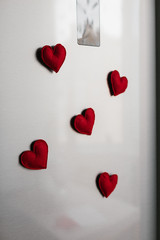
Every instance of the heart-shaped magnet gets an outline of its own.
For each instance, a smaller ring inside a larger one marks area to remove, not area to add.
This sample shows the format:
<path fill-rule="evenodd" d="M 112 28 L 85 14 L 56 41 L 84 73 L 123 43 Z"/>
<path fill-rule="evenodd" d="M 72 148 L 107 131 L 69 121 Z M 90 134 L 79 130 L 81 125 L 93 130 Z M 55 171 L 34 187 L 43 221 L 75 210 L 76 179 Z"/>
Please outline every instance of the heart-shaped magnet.
<path fill-rule="evenodd" d="M 57 73 L 60 69 L 65 59 L 66 55 L 66 50 L 64 46 L 60 44 L 55 45 L 52 49 L 52 47 L 47 45 L 42 48 L 41 51 L 41 56 L 42 60 L 44 63 L 45 64 L 51 69 Z"/>
<path fill-rule="evenodd" d="M 95 119 L 95 114 L 93 109 L 91 108 L 89 108 L 85 110 L 83 114 L 81 114 L 77 115 L 74 119 L 74 126 L 77 131 L 82 134 L 91 135 L 92 133 L 92 131 Z"/>
<path fill-rule="evenodd" d="M 26 168 L 34 170 L 45 169 L 47 168 L 47 164 L 48 150 L 48 146 L 46 142 L 43 140 L 41 139 L 36 141 L 32 144 L 33 146 L 31 151 L 28 151 L 30 150 L 23 152 L 20 156 L 20 161 L 22 165 Z"/>
<path fill-rule="evenodd" d="M 108 80 L 110 91 L 112 95 L 116 96 L 124 92 L 126 89 L 128 85 L 128 81 L 126 77 L 125 76 L 121 77 L 120 76 L 119 72 L 116 70 L 115 70 L 108 75 Z"/>
<path fill-rule="evenodd" d="M 118 180 L 118 175 L 115 174 L 111 175 L 110 175 L 106 172 L 102 173 L 99 176 L 98 183 L 98 187 L 99 187 L 101 192 L 103 195 L 104 196 L 107 198 L 114 190 L 117 184 Z"/>

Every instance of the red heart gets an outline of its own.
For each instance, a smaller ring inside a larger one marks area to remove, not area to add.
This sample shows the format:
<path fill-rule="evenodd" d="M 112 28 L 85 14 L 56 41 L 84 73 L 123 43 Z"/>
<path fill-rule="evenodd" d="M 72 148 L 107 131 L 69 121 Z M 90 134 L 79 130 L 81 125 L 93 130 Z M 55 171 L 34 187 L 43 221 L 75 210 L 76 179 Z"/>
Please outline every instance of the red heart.
<path fill-rule="evenodd" d="M 118 176 L 115 174 L 110 176 L 108 173 L 104 172 L 105 173 L 100 174 L 98 182 L 98 185 L 103 195 L 107 198 L 114 190 L 117 184 L 118 180 Z"/>
<path fill-rule="evenodd" d="M 21 163 L 25 168 L 32 169 L 32 170 L 45 169 L 47 168 L 47 161 L 48 151 L 48 147 L 47 143 L 43 140 L 38 140 L 33 143 L 33 150 L 31 151 L 26 151 L 22 153 L 20 157 Z"/>
<path fill-rule="evenodd" d="M 118 95 L 124 92 L 126 89 L 128 85 L 128 81 L 126 77 L 122 76 L 124 77 L 120 77 L 120 75 L 118 71 L 117 70 L 113 70 L 115 71 L 111 72 L 111 76 L 109 77 L 112 79 L 110 79 L 113 92 L 114 96 Z"/>
<path fill-rule="evenodd" d="M 81 114 L 80 114 L 75 117 L 74 124 L 75 129 L 80 133 L 83 134 L 91 135 L 93 126 L 94 124 L 95 118 L 95 114 L 93 109 L 92 108 L 88 108 L 85 112 L 84 116 Z"/>
<path fill-rule="evenodd" d="M 46 65 L 57 73 L 61 67 L 65 59 L 66 55 L 66 49 L 60 44 L 58 44 L 54 46 L 54 48 L 51 47 L 47 45 L 42 48 L 41 51 L 41 57 L 43 61 Z"/>

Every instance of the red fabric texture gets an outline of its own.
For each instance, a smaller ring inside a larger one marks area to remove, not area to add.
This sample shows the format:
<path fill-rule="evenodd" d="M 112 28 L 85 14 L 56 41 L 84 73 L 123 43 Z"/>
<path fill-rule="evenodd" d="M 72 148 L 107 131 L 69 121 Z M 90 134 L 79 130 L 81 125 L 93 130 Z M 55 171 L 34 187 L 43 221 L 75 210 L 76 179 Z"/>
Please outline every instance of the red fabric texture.
<path fill-rule="evenodd" d="M 32 151 L 26 151 L 21 154 L 20 159 L 22 165 L 26 168 L 34 170 L 45 169 L 47 168 L 47 163 L 48 151 L 48 147 L 47 143 L 43 140 L 39 139 L 41 140 L 38 140 L 33 143 L 33 147 Z"/>
<path fill-rule="evenodd" d="M 51 69 L 57 73 L 60 69 L 65 59 L 66 55 L 66 51 L 65 47 L 60 44 L 58 44 L 54 46 L 54 48 L 51 47 L 47 45 L 42 48 L 41 51 L 41 57 L 43 62 Z"/>
<path fill-rule="evenodd" d="M 114 70 L 111 74 L 111 82 L 112 88 L 114 95 L 115 96 L 116 96 L 124 92 L 126 89 L 128 85 L 128 81 L 126 77 L 125 76 L 121 77 L 120 76 L 119 72 L 116 70 Z"/>
<path fill-rule="evenodd" d="M 98 180 L 98 185 L 103 195 L 107 198 L 114 190 L 117 184 L 118 180 L 118 176 L 115 174 L 110 176 L 107 172 L 103 172 L 105 173 L 100 174 L 99 181 Z"/>
<path fill-rule="evenodd" d="M 92 133 L 92 131 L 95 119 L 95 114 L 93 109 L 91 108 L 89 108 L 85 110 L 85 112 L 84 116 L 81 114 L 80 114 L 75 117 L 74 124 L 75 129 L 80 133 L 83 134 L 91 135 Z"/>

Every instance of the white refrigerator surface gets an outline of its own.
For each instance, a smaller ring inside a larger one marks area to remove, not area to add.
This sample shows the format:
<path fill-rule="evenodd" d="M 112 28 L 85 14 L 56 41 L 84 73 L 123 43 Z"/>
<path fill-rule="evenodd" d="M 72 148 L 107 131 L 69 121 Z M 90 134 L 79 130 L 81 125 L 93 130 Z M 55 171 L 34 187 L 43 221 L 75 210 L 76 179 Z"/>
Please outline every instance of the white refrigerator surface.
<path fill-rule="evenodd" d="M 155 136 L 155 99 L 154 6 L 152 0 L 100 0 L 100 47 L 83 46 L 77 45 L 76 4 L 76 0 L 27 0 L 1 0 L 0 5 L 0 87 L 0 154 L 0 240 L 7 240 L 114 240 L 154 240 L 155 228 Z M 35 171 L 26 169 L 19 164 L 19 157 L 22 152 L 30 149 L 30 144 L 36 139 L 44 139 L 48 144 L 49 149 L 47 169 Z M 40 63 L 36 55 L 37 50 L 45 45 L 55 46 L 58 42 L 64 45 L 67 52 L 66 59 L 58 73 L 51 72 Z M 70 125 L 71 118 L 90 106 L 95 112 L 95 122 L 91 136 L 79 134 L 72 129 Z M 115 191 L 107 198 L 102 197 L 96 186 L 96 176 L 102 172 L 107 172 L 111 174 L 118 174 L 119 179 Z M 115 97 L 110 95 L 107 83 L 107 74 L 115 69 L 128 78 L 128 87 L 126 92 Z"/>

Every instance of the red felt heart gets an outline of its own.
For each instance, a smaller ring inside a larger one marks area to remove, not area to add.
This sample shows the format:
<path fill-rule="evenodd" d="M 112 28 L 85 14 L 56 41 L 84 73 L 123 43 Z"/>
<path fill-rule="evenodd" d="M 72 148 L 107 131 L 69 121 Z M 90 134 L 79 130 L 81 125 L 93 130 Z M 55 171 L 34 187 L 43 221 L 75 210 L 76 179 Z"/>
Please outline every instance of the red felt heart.
<path fill-rule="evenodd" d="M 33 150 L 31 151 L 26 151 L 22 153 L 20 157 L 21 163 L 24 167 L 30 169 L 34 170 L 45 169 L 47 168 L 47 161 L 48 151 L 48 147 L 47 143 L 43 140 L 38 140 L 33 143 Z"/>
<path fill-rule="evenodd" d="M 75 117 L 74 124 L 75 129 L 80 133 L 83 134 L 91 135 L 95 119 L 95 114 L 93 109 L 92 108 L 88 108 L 85 112 L 84 116 L 81 114 L 80 114 Z"/>
<path fill-rule="evenodd" d="M 51 69 L 57 73 L 61 67 L 65 59 L 66 55 L 66 49 L 60 44 L 58 44 L 54 46 L 54 48 L 51 47 L 47 45 L 42 48 L 41 51 L 41 57 L 44 63 Z"/>
<path fill-rule="evenodd" d="M 120 75 L 118 71 L 117 70 L 113 70 L 115 71 L 111 72 L 111 76 L 109 77 L 112 79 L 110 79 L 113 92 L 114 96 L 116 96 L 124 92 L 126 89 L 128 85 L 128 81 L 126 77 L 122 76 L 124 77 L 120 77 Z"/>
<path fill-rule="evenodd" d="M 100 174 L 98 182 L 98 185 L 103 195 L 107 198 L 114 190 L 117 184 L 118 180 L 118 176 L 115 174 L 110 176 L 108 173 L 104 172 L 105 173 Z"/>

